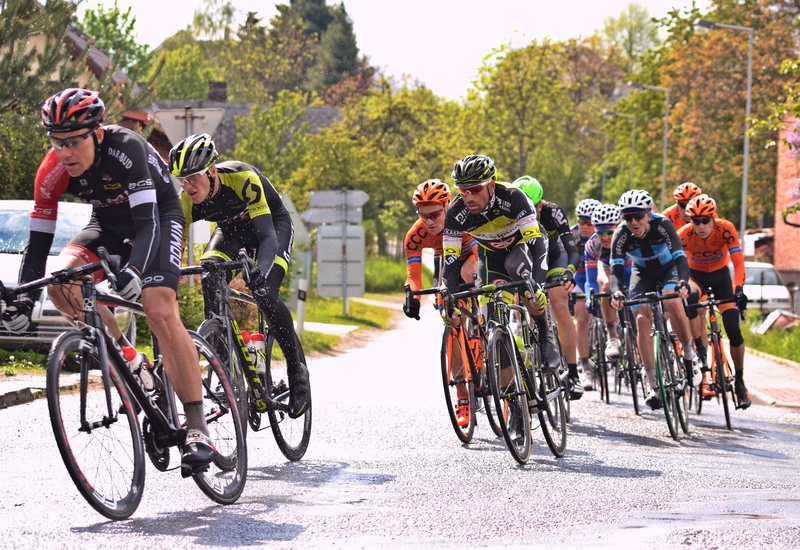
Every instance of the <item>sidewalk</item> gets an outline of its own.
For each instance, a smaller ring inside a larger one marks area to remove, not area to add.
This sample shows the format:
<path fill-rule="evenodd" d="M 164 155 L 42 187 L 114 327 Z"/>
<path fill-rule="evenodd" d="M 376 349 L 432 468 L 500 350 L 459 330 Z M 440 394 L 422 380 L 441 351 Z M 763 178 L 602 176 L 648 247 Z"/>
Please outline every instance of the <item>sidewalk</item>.
<path fill-rule="evenodd" d="M 800 363 L 791 361 L 754 351 L 747 350 L 744 363 L 745 382 L 750 392 L 752 401 L 757 404 L 796 408 L 800 408 Z"/>

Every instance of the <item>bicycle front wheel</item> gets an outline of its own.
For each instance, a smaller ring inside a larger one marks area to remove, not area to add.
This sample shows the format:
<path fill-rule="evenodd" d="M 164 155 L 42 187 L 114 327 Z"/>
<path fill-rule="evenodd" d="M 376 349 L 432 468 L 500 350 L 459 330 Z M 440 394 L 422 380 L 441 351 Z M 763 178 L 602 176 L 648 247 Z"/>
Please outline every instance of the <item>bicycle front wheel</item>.
<path fill-rule="evenodd" d="M 270 334 L 267 339 L 266 352 L 266 371 L 262 376 L 262 383 L 269 396 L 284 407 L 278 410 L 269 410 L 268 415 L 273 435 L 280 450 L 285 457 L 293 462 L 299 460 L 304 456 L 310 440 L 312 421 L 312 403 L 299 418 L 291 419 L 287 412 L 289 399 L 289 381 L 287 363 L 281 350 L 274 337 Z M 306 364 L 305 356 L 300 343 L 297 342 L 301 363 Z"/>
<path fill-rule="evenodd" d="M 689 433 L 688 414 L 689 406 L 687 394 L 690 393 L 690 389 L 682 360 L 682 353 L 679 342 L 676 336 L 672 335 L 670 336 L 672 344 L 670 348 L 671 356 L 670 369 L 671 387 L 674 397 L 676 414 L 681 428 L 684 433 Z"/>
<path fill-rule="evenodd" d="M 638 358 L 636 339 L 634 337 L 632 328 L 626 325 L 623 330 L 624 334 L 625 362 L 625 369 L 632 397 L 635 413 L 637 416 L 641 414 L 639 403 L 638 389 L 642 375 Z M 642 396 L 646 395 L 643 390 Z"/>
<path fill-rule="evenodd" d="M 245 486 L 247 471 L 247 453 L 242 415 L 239 411 L 227 370 L 221 365 L 212 347 L 194 331 L 188 331 L 197 351 L 202 380 L 202 390 L 203 406 L 210 436 L 216 450 L 214 460 L 206 471 L 192 476 L 195 482 L 208 497 L 221 504 L 232 504 L 238 500 Z M 180 402 L 176 399 L 177 426 L 186 426 L 185 417 Z"/>
<path fill-rule="evenodd" d="M 732 429 L 729 400 L 729 392 L 733 393 L 727 366 L 727 362 L 722 347 L 720 339 L 718 334 L 713 334 L 711 342 L 713 350 L 712 354 L 717 382 L 717 392 L 721 397 L 726 424 L 728 430 Z"/>
<path fill-rule="evenodd" d="M 672 379 L 671 375 L 669 345 L 663 336 L 658 333 L 654 337 L 654 349 L 656 360 L 656 375 L 658 380 L 660 397 L 662 401 L 662 405 L 671 437 L 677 441 L 679 437 L 679 425 L 677 409 L 677 404 L 674 398 L 675 394 L 672 388 Z"/>
<path fill-rule="evenodd" d="M 115 366 L 108 365 L 110 383 L 107 387 L 100 373 L 100 354 L 95 344 L 85 339 L 84 333 L 79 330 L 70 330 L 60 335 L 53 344 L 47 362 L 46 392 L 50 418 L 58 448 L 70 476 L 82 495 L 92 507 L 105 517 L 114 520 L 127 519 L 137 508 L 142 498 L 145 476 L 144 448 L 138 420 L 130 393 Z M 61 386 L 66 376 L 76 368 L 80 374 L 77 392 L 62 392 Z"/>
<path fill-rule="evenodd" d="M 593 318 L 590 327 L 590 355 L 594 362 L 595 371 L 593 375 L 595 379 L 599 382 L 600 398 L 608 404 L 610 403 L 610 391 L 608 383 L 608 366 L 606 362 L 605 351 L 605 345 L 606 339 L 603 324 L 599 319 Z"/>
<path fill-rule="evenodd" d="M 539 370 L 540 389 L 540 400 L 547 405 L 538 412 L 539 419 L 543 434 L 548 446 L 555 457 L 562 457 L 565 453 L 567 436 L 566 425 L 566 409 L 564 388 L 558 375 L 552 372 L 543 373 Z"/>
<path fill-rule="evenodd" d="M 520 371 L 515 359 L 515 346 L 509 335 L 503 327 L 493 327 L 489 337 L 489 354 L 488 377 L 494 399 L 496 411 L 501 414 L 501 428 L 510 453 L 518 463 L 525 464 L 530 456 L 531 444 L 530 416 L 526 392 L 522 382 Z"/>
<path fill-rule="evenodd" d="M 442 377 L 447 410 L 451 423 L 459 440 L 464 443 L 469 443 L 473 436 L 475 425 L 475 401 L 474 388 L 470 380 L 468 365 L 464 364 L 464 355 L 462 351 L 461 341 L 452 327 L 446 326 L 442 338 L 441 359 Z M 470 350 L 465 350 L 467 354 Z"/>
<path fill-rule="evenodd" d="M 232 387 L 232 395 L 236 398 L 238 411 L 242 419 L 242 426 L 246 435 L 249 416 L 249 408 L 248 389 L 244 374 L 244 366 L 240 357 L 241 350 L 235 349 L 236 343 L 232 343 L 228 338 L 228 328 L 220 317 L 214 317 L 203 322 L 198 329 L 198 334 L 207 341 L 216 354 L 222 365 L 228 373 Z"/>

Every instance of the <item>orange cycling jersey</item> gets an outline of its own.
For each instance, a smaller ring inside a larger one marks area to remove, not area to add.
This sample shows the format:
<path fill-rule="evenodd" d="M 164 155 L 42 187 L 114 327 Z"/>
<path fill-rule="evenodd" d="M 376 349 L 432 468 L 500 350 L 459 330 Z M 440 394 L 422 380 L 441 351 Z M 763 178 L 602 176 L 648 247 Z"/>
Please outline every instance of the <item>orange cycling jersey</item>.
<path fill-rule="evenodd" d="M 714 227 L 710 235 L 705 239 L 700 238 L 695 232 L 692 224 L 685 225 L 678 232 L 687 257 L 690 269 L 708 273 L 728 268 L 728 263 L 732 262 L 734 266 L 734 286 L 743 286 L 745 279 L 744 259 L 737 231 L 733 224 L 727 220 L 716 217 Z"/>
<path fill-rule="evenodd" d="M 681 217 L 678 208 L 677 204 L 673 204 L 662 212 L 662 215 L 670 219 L 675 227 L 676 230 L 679 230 L 687 224 Z"/>
<path fill-rule="evenodd" d="M 443 234 L 431 235 L 426 228 L 421 220 L 417 220 L 407 234 L 405 238 L 404 247 L 407 260 L 407 267 L 408 275 L 406 283 L 410 285 L 412 290 L 418 290 L 422 288 L 422 276 L 421 257 L 423 249 L 433 249 L 436 258 L 443 256 Z M 463 233 L 460 260 L 462 262 L 473 256 L 477 261 L 477 243 L 473 237 L 467 233 Z"/>

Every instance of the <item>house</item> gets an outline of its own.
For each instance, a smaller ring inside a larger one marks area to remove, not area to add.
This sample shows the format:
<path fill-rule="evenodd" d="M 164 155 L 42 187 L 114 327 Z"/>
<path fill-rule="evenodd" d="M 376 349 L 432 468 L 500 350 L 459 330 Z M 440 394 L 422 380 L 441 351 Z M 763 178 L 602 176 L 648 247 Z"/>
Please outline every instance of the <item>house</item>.
<path fill-rule="evenodd" d="M 773 262 L 786 281 L 800 281 L 800 256 L 795 248 L 800 237 L 800 228 L 789 225 L 785 223 L 781 214 L 784 209 L 800 201 L 800 156 L 785 143 L 785 138 L 795 131 L 797 122 L 793 117 L 787 116 L 784 119 L 784 127 L 779 131 L 776 194 L 775 226 L 774 231 L 774 258 Z"/>

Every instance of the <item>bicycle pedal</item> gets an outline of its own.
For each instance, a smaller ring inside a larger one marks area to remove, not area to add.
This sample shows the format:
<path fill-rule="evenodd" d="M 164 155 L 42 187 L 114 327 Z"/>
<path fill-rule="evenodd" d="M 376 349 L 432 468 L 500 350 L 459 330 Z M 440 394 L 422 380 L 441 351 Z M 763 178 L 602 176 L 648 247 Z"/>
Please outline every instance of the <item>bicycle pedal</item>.
<path fill-rule="evenodd" d="M 207 464 L 194 468 L 187 467 L 182 465 L 181 468 L 181 474 L 183 478 L 186 478 L 201 474 L 207 471 L 210 465 Z"/>

